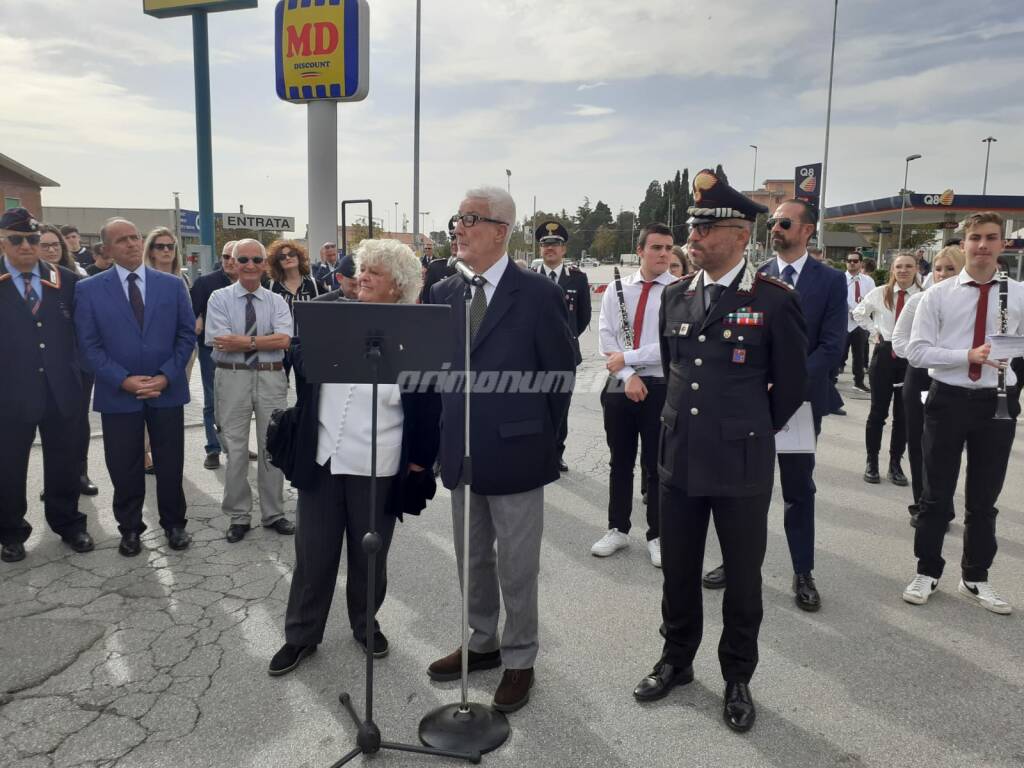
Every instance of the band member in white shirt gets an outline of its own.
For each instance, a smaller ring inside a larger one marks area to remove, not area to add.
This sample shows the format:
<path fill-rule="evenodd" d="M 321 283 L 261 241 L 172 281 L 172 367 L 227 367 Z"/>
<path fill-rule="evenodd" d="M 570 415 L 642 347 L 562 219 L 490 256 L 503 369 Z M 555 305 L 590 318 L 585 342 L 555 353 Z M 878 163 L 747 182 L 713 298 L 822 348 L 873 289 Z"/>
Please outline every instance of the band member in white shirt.
<path fill-rule="evenodd" d="M 997 547 L 995 535 L 996 504 L 1004 482 L 1020 409 L 1018 381 L 1006 361 L 990 359 L 991 345 L 986 338 L 998 332 L 1024 336 L 1024 286 L 1006 276 L 997 281 L 997 259 L 1004 246 L 1002 217 L 993 211 L 970 215 L 963 223 L 966 268 L 956 277 L 945 280 L 925 293 L 915 315 L 908 352 L 910 365 L 928 368 L 933 381 L 926 401 L 923 443 L 924 481 L 914 545 L 918 573 L 902 594 L 905 601 L 923 605 L 936 589 L 944 567 L 941 551 L 947 524 L 953 517 L 953 496 L 957 486 L 962 452 L 966 446 L 967 464 L 962 569 L 958 592 L 996 614 L 1011 614 L 1011 606 L 998 595 L 988 580 Z M 1005 376 L 1005 412 L 1000 414 L 1000 379 Z"/>
<path fill-rule="evenodd" d="M 867 331 L 859 326 L 853 316 L 853 311 L 876 286 L 872 277 L 863 272 L 863 256 L 855 251 L 848 254 L 846 261 L 847 267 L 846 277 L 848 292 L 847 302 L 849 309 L 846 346 L 843 358 L 843 367 L 852 352 L 852 371 L 854 388 L 864 392 L 868 391 L 864 378 L 868 355 L 869 335 Z"/>
<path fill-rule="evenodd" d="M 896 356 L 891 344 L 893 329 L 911 295 L 921 290 L 917 280 L 917 264 L 911 254 L 900 254 L 893 260 L 887 284 L 873 289 L 853 311 L 853 318 L 868 334 L 877 334 L 878 340 L 871 359 L 868 372 L 871 392 L 871 407 L 867 421 L 865 438 L 867 458 L 863 477 L 866 482 L 876 484 L 880 482 L 878 458 L 886 419 L 892 405 L 892 424 L 888 478 L 894 485 L 905 486 L 909 483 L 901 468 L 902 457 L 906 446 L 906 428 L 902 398 L 896 390 L 901 390 L 906 370 L 906 361 Z"/>

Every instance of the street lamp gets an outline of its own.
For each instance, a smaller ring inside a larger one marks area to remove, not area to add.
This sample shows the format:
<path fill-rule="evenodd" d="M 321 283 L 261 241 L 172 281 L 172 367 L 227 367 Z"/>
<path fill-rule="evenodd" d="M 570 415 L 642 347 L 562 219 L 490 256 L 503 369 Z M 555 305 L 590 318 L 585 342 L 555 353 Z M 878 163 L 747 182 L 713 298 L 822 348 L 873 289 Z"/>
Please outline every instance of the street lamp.
<path fill-rule="evenodd" d="M 922 158 L 921 154 L 913 154 L 905 157 L 905 178 L 902 192 L 902 196 L 900 217 L 899 232 L 897 244 L 897 251 L 903 247 L 902 240 L 904 221 L 904 214 L 907 196 L 907 187 L 909 171 L 909 165 L 911 161 Z M 879 254 L 880 259 L 883 255 Z"/>
<path fill-rule="evenodd" d="M 426 230 L 425 223 L 425 217 L 431 213 L 428 211 L 424 211 L 420 212 L 421 220 L 420 232 L 422 233 Z M 418 247 L 418 243 L 414 243 L 414 249 Z M 426 236 L 429 237 L 429 235 Z"/>
<path fill-rule="evenodd" d="M 506 169 L 507 179 L 507 190 L 510 195 L 510 189 L 511 177 L 512 173 L 510 169 Z"/>
<path fill-rule="evenodd" d="M 755 192 L 757 188 L 756 185 L 757 165 L 758 155 L 758 145 L 751 144 L 750 146 L 754 151 L 753 174 L 751 190 L 753 192 Z"/>
<path fill-rule="evenodd" d="M 998 141 L 994 137 L 990 136 L 982 140 L 982 142 L 987 144 L 986 155 L 985 168 L 983 186 L 983 195 L 987 194 L 987 181 L 989 165 L 989 161 L 991 148 L 991 143 Z"/>
<path fill-rule="evenodd" d="M 415 32 L 414 124 L 414 160 L 413 219 L 413 240 L 414 246 L 418 238 L 419 222 L 420 164 L 420 77 L 421 69 L 420 65 L 421 57 L 421 0 L 417 0 L 416 5 Z"/>
<path fill-rule="evenodd" d="M 834 1 L 834 12 L 831 51 L 826 120 L 824 153 L 822 165 L 818 229 L 818 244 L 822 249 L 824 258 L 826 252 L 824 241 L 824 215 L 826 199 L 826 187 L 828 163 L 831 113 L 837 24 L 838 8 L 838 0 Z"/>
<path fill-rule="evenodd" d="M 399 202 L 396 200 L 394 204 L 395 208 L 395 216 L 393 224 L 393 232 L 398 232 L 398 210 Z"/>

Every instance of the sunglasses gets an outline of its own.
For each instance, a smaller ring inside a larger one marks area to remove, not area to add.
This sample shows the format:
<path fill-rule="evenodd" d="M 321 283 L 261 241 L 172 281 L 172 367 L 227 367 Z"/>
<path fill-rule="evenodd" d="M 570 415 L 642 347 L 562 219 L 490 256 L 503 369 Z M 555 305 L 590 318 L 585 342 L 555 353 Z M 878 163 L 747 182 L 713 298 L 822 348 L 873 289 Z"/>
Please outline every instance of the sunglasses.
<path fill-rule="evenodd" d="M 294 257 L 298 257 L 296 253 L 289 251 L 282 251 L 278 253 L 280 259 L 286 259 Z"/>
<path fill-rule="evenodd" d="M 861 262 L 861 259 L 857 258 L 853 259 L 847 259 L 847 263 L 855 264 Z"/>
<path fill-rule="evenodd" d="M 12 245 L 17 247 L 22 245 L 23 241 L 27 241 L 28 245 L 35 246 L 40 243 L 41 236 L 37 234 L 30 234 L 28 235 L 10 235 L 6 236 L 7 241 Z"/>
<path fill-rule="evenodd" d="M 264 257 L 252 257 L 242 256 L 240 257 L 236 257 L 236 261 L 241 265 L 245 265 L 251 262 L 256 265 L 261 265 L 264 261 Z"/>
<path fill-rule="evenodd" d="M 168 251 L 175 251 L 175 244 L 171 243 L 153 243 L 151 246 L 151 250 Z"/>
<path fill-rule="evenodd" d="M 776 225 L 780 226 L 782 230 L 787 231 L 792 228 L 794 222 L 788 218 L 769 218 L 767 221 L 767 226 L 769 230 L 773 229 Z"/>

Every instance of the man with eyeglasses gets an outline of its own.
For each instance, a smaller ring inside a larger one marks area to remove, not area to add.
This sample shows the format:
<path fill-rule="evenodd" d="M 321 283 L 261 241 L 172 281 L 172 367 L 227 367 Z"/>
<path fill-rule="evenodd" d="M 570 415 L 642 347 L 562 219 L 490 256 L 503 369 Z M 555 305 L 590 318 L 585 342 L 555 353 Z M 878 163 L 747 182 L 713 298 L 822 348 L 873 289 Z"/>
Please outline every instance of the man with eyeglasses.
<path fill-rule="evenodd" d="M 223 245 L 219 268 L 197 278 L 192 287 L 190 293 L 196 319 L 195 330 L 197 337 L 202 338 L 209 299 L 213 292 L 231 285 L 237 278 L 237 266 L 233 257 L 233 248 L 236 241 L 228 241 Z M 212 470 L 220 466 L 221 443 L 214 423 L 214 388 L 215 368 L 211 350 L 205 343 L 199 343 L 198 354 L 204 396 L 203 417 L 206 438 L 204 468 Z"/>
<path fill-rule="evenodd" d="M 222 509 L 229 517 L 226 539 L 230 544 L 240 542 L 250 529 L 253 501 L 248 475 L 250 424 L 255 414 L 258 451 L 258 480 L 262 525 L 283 535 L 293 535 L 294 523 L 283 517 L 283 473 L 267 460 L 265 443 L 271 412 L 287 408 L 287 382 L 283 369 L 284 352 L 290 345 L 294 327 L 289 305 L 280 295 L 261 285 L 267 253 L 261 243 L 250 238 L 235 242 L 233 253 L 238 279 L 233 285 L 217 290 L 211 295 L 207 309 L 204 344 L 211 348 L 216 367 L 215 386 L 215 418 L 227 457 Z"/>
<path fill-rule="evenodd" d="M 556 431 L 567 408 L 576 364 L 563 294 L 551 280 L 513 265 L 506 250 L 516 219 L 515 202 L 504 189 L 484 187 L 467 191 L 456 218 L 457 255 L 481 280 L 469 288 L 460 275 L 450 277 L 432 287 L 429 302 L 452 306 L 451 360 L 465 360 L 467 289 L 473 293 L 469 305 L 471 366 L 476 381 L 492 381 L 492 385 L 472 393 L 470 451 L 472 458 L 469 527 L 469 672 L 506 666 L 494 698 L 495 709 L 509 713 L 528 703 L 538 648 L 538 581 L 544 510 L 544 485 L 559 478 Z M 441 393 L 443 411 L 440 456 L 442 482 L 451 492 L 455 548 L 461 574 L 463 531 L 464 484 L 471 480 L 464 475 L 464 394 L 457 385 Z M 429 665 L 428 674 L 433 680 L 455 680 L 461 676 L 461 648 Z M 507 617 L 499 638 L 498 623 L 502 597 Z"/>
<path fill-rule="evenodd" d="M 171 550 L 185 550 L 192 540 L 186 529 L 186 501 L 182 485 L 184 457 L 184 405 L 191 399 L 185 369 L 196 345 L 195 318 L 184 282 L 178 277 L 144 266 L 142 240 L 134 224 L 122 218 L 108 220 L 100 230 L 105 252 L 115 261 L 115 267 L 78 283 L 74 316 L 79 343 L 88 366 L 95 372 L 94 409 L 101 414 L 106 465 L 114 488 L 113 509 L 121 536 L 119 553 L 127 558 L 141 553 L 141 535 L 146 529 L 142 514 L 146 493 L 143 439 L 147 429 L 155 467 L 159 521 Z"/>
<path fill-rule="evenodd" d="M 863 272 L 863 259 L 860 253 L 855 251 L 848 255 L 846 261 L 847 302 L 848 308 L 847 333 L 842 363 L 844 369 L 852 350 L 853 387 L 864 393 L 869 391 L 864 380 L 869 344 L 869 333 L 859 326 L 853 318 L 853 311 L 875 286 L 873 278 Z"/>
<path fill-rule="evenodd" d="M 805 381 L 805 329 L 800 307 L 790 287 L 775 278 L 755 273 L 744 257 L 757 215 L 768 210 L 731 187 L 722 173 L 703 169 L 693 181 L 694 207 L 689 208 L 689 257 L 700 270 L 665 288 L 657 326 L 667 395 L 662 413 L 659 464 L 663 566 L 662 624 L 663 652 L 653 670 L 634 688 L 634 698 L 645 703 L 662 698 L 674 687 L 694 680 L 693 662 L 701 641 L 703 626 L 701 575 L 708 524 L 713 518 L 728 575 L 722 607 L 724 626 L 717 652 L 725 684 L 722 714 L 728 727 L 740 733 L 752 728 L 757 714 L 748 686 L 758 663 L 758 634 L 762 618 L 761 569 L 767 545 L 767 520 L 774 482 L 775 435 L 787 422 L 803 401 Z"/>
<path fill-rule="evenodd" d="M 319 284 L 323 292 L 329 292 L 340 287 L 338 271 L 338 261 L 339 255 L 336 243 L 328 241 L 322 244 L 320 248 L 320 261 L 312 267 L 312 275 Z"/>
<path fill-rule="evenodd" d="M 24 544 L 33 529 L 25 520 L 27 509 L 26 487 L 30 453 L 37 430 L 41 437 L 45 483 L 44 513 L 48 526 L 77 553 L 89 552 L 95 547 L 88 533 L 86 516 L 79 511 L 81 446 L 66 436 L 76 432 L 81 420 L 82 377 L 72 316 L 77 276 L 64 268 L 41 260 L 39 224 L 24 207 L 7 210 L 0 218 L 0 241 L 3 253 L 0 271 L 0 358 L 8 364 L 0 381 L 0 400 L 4 415 L 3 437 L 0 441 L 0 561 L 17 562 L 25 558 Z"/>

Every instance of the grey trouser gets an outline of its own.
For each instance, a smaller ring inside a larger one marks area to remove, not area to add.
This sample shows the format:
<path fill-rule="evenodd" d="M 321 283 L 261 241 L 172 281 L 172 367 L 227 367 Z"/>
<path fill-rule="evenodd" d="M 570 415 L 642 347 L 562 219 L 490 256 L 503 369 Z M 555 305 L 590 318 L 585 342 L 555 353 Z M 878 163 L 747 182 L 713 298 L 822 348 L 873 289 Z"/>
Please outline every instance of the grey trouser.
<path fill-rule="evenodd" d="M 490 652 L 500 648 L 503 665 L 509 669 L 533 668 L 538 649 L 538 581 L 543 520 L 543 486 L 523 493 L 486 496 L 470 492 L 469 536 L 470 562 L 469 624 L 472 631 L 468 647 L 475 652 Z M 455 545 L 461 584 L 463 551 L 463 484 L 451 492 Z M 506 616 L 505 625 L 499 643 L 498 626 L 500 603 L 499 595 L 504 601 Z"/>
<path fill-rule="evenodd" d="M 250 427 L 253 413 L 255 413 L 258 450 L 258 480 L 262 525 L 269 525 L 283 516 L 283 476 L 280 470 L 268 463 L 265 449 L 266 431 L 273 410 L 286 408 L 287 382 L 283 371 L 263 371 L 233 370 L 217 368 L 214 381 L 215 403 L 215 421 L 218 427 L 220 443 L 227 457 L 222 508 L 230 517 L 230 524 L 249 524 L 253 507 L 252 493 L 248 478 L 248 458 Z"/>

